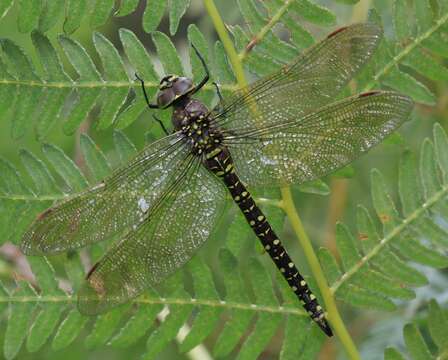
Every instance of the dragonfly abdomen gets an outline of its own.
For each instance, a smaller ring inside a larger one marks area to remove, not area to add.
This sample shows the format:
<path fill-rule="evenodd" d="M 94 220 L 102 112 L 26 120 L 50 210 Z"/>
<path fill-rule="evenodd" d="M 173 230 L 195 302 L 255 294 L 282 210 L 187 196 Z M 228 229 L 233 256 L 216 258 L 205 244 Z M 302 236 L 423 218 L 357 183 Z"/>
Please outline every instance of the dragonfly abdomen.
<path fill-rule="evenodd" d="M 257 205 L 246 188 L 241 182 L 234 170 L 234 164 L 229 152 L 225 147 L 217 146 L 206 154 L 205 164 L 207 168 L 223 180 L 229 191 L 233 199 L 243 213 L 247 221 L 261 242 L 264 248 L 271 258 L 293 291 L 299 299 L 307 312 L 310 316 L 328 336 L 332 336 L 332 331 L 325 318 L 323 309 L 318 303 L 316 298 L 301 275 L 261 210 Z"/>

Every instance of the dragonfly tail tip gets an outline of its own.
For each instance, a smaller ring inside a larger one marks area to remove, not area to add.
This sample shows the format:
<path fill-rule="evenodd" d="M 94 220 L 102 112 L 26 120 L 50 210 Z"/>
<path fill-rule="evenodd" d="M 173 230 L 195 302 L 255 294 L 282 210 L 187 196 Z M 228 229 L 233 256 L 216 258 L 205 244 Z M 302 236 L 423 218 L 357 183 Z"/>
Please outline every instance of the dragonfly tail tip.
<path fill-rule="evenodd" d="M 324 319 L 317 321 L 318 326 L 322 329 L 322 330 L 328 337 L 332 337 L 333 336 L 333 332 L 331 328 L 326 319 Z"/>

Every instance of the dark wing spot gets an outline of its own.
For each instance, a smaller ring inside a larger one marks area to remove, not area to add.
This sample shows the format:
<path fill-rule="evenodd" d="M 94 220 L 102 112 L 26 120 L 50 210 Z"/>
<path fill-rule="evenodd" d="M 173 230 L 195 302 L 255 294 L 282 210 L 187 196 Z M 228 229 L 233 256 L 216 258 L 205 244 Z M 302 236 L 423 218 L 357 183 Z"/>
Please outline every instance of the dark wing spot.
<path fill-rule="evenodd" d="M 347 26 L 343 27 L 342 27 L 334 31 L 327 36 L 327 38 L 330 38 L 343 31 L 349 27 Z"/>
<path fill-rule="evenodd" d="M 97 263 L 95 263 L 91 269 L 89 271 L 86 276 L 86 280 L 88 280 L 97 267 L 98 267 L 99 263 L 98 261 Z"/>
<path fill-rule="evenodd" d="M 48 208 L 37 216 L 37 220 L 41 220 L 51 213 L 52 211 L 53 213 L 53 208 Z"/>
<path fill-rule="evenodd" d="M 358 97 L 360 98 L 369 96 L 376 95 L 380 93 L 380 91 L 376 90 L 372 90 L 374 91 L 371 91 L 359 94 Z"/>

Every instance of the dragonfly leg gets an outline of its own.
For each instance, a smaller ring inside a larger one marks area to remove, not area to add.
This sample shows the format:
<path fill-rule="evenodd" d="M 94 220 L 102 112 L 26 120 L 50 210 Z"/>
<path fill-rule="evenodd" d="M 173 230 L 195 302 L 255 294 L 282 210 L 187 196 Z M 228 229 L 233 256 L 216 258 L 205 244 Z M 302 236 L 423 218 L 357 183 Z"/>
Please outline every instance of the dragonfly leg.
<path fill-rule="evenodd" d="M 225 101 L 224 100 L 218 84 L 219 83 L 213 82 L 211 83 L 215 86 L 216 92 L 220 101 L 221 102 Z"/>
<path fill-rule="evenodd" d="M 202 88 L 208 81 L 209 79 L 209 71 L 204 58 L 203 57 L 200 53 L 198 49 L 196 48 L 194 44 L 191 44 L 196 54 L 203 66 L 205 73 L 206 73 L 204 77 L 199 84 L 195 86 L 193 90 L 191 91 L 191 95 L 192 95 Z"/>
<path fill-rule="evenodd" d="M 149 101 L 149 99 L 145 88 L 145 84 L 143 79 L 139 77 L 139 76 L 136 72 L 135 75 L 136 79 L 140 81 L 142 90 L 144 95 L 145 100 L 149 108 L 153 109 L 157 109 L 160 107 L 156 104 L 151 104 Z"/>
<path fill-rule="evenodd" d="M 219 103 L 216 110 L 219 112 L 223 111 L 223 102 L 224 100 L 218 84 L 216 82 L 212 82 L 212 83 L 215 87 L 217 95 L 219 99 Z"/>
<path fill-rule="evenodd" d="M 169 135 L 169 134 L 161 119 L 160 119 L 153 114 L 152 117 L 158 122 L 162 129 L 165 134 L 165 135 Z"/>

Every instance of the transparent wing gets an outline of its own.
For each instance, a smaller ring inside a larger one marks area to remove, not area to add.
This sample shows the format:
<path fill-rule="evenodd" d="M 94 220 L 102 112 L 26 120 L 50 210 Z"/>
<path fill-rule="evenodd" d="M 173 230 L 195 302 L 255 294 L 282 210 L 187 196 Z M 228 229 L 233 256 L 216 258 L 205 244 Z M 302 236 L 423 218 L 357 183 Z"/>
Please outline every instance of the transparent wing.
<path fill-rule="evenodd" d="M 142 221 L 148 210 L 166 189 L 170 185 L 171 179 L 176 177 L 176 173 L 182 170 L 182 165 L 189 151 L 187 146 L 178 134 L 173 134 L 149 145 L 128 164 L 118 169 L 101 183 L 56 205 L 39 215 L 22 238 L 21 246 L 24 253 L 34 255 L 60 252 L 85 246 L 119 234 Z"/>
<path fill-rule="evenodd" d="M 380 27 L 374 24 L 356 24 L 336 31 L 325 39 L 305 51 L 291 63 L 272 75 L 258 80 L 246 88 L 237 91 L 218 106 L 212 116 L 218 124 L 232 132 L 239 132 L 272 125 L 289 120 L 293 117 L 298 118 L 311 111 L 323 105 L 334 101 L 334 97 L 360 69 L 370 58 L 382 37 L 382 31 Z"/>
<path fill-rule="evenodd" d="M 226 190 L 217 178 L 198 162 L 194 165 L 190 166 L 187 172 L 158 204 L 152 208 L 147 217 L 137 228 L 131 231 L 114 247 L 108 252 L 92 270 L 78 296 L 78 307 L 81 312 L 87 314 L 97 314 L 108 310 L 112 307 L 138 295 L 148 287 L 158 284 L 177 269 L 186 263 L 209 236 L 221 214 L 226 196 Z"/>
<path fill-rule="evenodd" d="M 351 162 L 377 144 L 400 125 L 409 115 L 414 105 L 410 98 L 396 93 L 376 91 L 350 97 L 321 108 L 300 118 L 293 117 L 277 125 L 253 130 L 249 134 L 239 133 L 233 136 L 228 135 L 224 140 L 228 145 L 235 163 L 239 177 L 248 184 L 255 186 L 286 185 L 294 183 L 301 183 L 319 178 Z"/>

